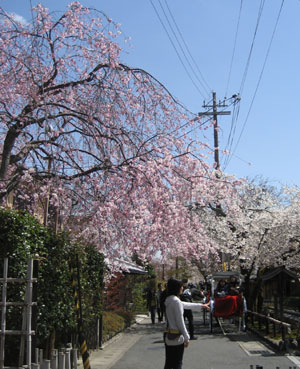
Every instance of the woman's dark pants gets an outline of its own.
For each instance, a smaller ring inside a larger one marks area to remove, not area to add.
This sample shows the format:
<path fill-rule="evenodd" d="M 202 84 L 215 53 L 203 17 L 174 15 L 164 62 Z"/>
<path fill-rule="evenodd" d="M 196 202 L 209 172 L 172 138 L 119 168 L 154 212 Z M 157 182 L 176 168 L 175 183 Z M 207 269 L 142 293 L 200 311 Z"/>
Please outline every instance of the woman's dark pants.
<path fill-rule="evenodd" d="M 182 369 L 183 356 L 184 350 L 184 344 L 180 345 L 172 346 L 165 345 L 166 359 L 164 369 Z"/>

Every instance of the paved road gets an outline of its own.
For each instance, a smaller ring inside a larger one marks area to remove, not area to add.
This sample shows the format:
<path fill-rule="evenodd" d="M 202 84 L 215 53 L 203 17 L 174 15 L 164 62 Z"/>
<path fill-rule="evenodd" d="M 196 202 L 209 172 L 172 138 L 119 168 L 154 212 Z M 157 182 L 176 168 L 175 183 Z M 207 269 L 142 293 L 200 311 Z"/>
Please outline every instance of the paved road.
<path fill-rule="evenodd" d="M 229 327 L 225 336 L 219 328 L 215 327 L 212 334 L 208 331 L 208 326 L 204 326 L 200 314 L 194 314 L 196 330 L 198 336 L 198 340 L 192 341 L 189 346 L 185 351 L 183 365 L 183 369 L 250 369 L 252 364 L 254 369 L 258 365 L 263 367 L 263 369 L 288 369 L 300 368 L 300 357 L 286 356 L 278 355 L 268 347 L 257 341 L 257 338 L 248 333 L 238 332 Z M 164 325 L 160 323 L 152 325 L 149 318 L 141 316 L 137 323 L 125 332 L 119 335 L 109 343 L 104 346 L 103 350 L 94 351 L 90 353 L 90 359 L 91 369 L 163 369 L 164 365 L 164 346 L 162 338 L 162 334 Z"/>

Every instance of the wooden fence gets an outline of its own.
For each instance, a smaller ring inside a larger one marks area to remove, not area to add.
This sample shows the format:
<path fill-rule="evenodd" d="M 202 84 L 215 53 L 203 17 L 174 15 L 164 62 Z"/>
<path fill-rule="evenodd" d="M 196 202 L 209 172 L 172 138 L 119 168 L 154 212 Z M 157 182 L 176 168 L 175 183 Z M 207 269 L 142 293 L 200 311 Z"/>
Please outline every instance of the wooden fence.
<path fill-rule="evenodd" d="M 1 312 L 1 329 L 0 352 L 0 369 L 4 369 L 5 349 L 5 339 L 6 335 L 19 335 L 21 338 L 20 342 L 19 361 L 19 368 L 23 365 L 24 361 L 25 345 L 25 339 L 26 341 L 26 366 L 31 367 L 32 337 L 35 333 L 32 329 L 32 306 L 37 304 L 36 302 L 32 302 L 33 283 L 37 282 L 37 278 L 33 278 L 33 259 L 28 259 L 27 272 L 27 278 L 8 278 L 8 258 L 5 258 L 3 262 L 3 278 L 0 278 L 0 282 L 2 283 L 2 293 Z M 7 313 L 7 306 L 23 306 L 22 321 L 22 326 L 21 330 L 12 330 L 6 329 Z M 26 288 L 24 301 L 7 301 L 7 288 L 9 283 L 13 283 L 26 284 Z"/>
<path fill-rule="evenodd" d="M 247 320 L 249 325 L 249 319 L 252 326 L 254 326 L 257 321 L 258 331 L 263 331 L 267 335 L 272 335 L 274 338 L 279 332 L 281 335 L 282 340 L 285 344 L 287 335 L 291 330 L 291 324 L 283 322 L 266 315 L 260 314 L 249 310 L 248 309 L 247 314 L 248 319 Z"/>

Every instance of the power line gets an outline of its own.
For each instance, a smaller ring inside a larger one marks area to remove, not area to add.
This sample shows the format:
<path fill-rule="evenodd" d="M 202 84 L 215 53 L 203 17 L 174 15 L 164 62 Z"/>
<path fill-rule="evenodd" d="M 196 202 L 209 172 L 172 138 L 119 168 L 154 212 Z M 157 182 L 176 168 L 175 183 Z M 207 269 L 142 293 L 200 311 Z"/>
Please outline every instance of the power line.
<path fill-rule="evenodd" d="M 188 70 L 181 57 L 166 27 L 155 6 L 152 0 L 149 0 L 158 18 L 168 37 L 181 63 L 187 74 L 194 86 L 202 97 L 205 98 L 205 94 L 201 91 L 195 82 Z"/>
<path fill-rule="evenodd" d="M 195 75 L 196 77 L 204 88 L 204 89 L 208 88 L 207 89 L 206 91 L 208 95 L 211 90 L 212 90 L 206 81 L 203 75 L 191 53 L 189 48 L 181 32 L 168 4 L 167 0 L 164 0 L 167 8 L 170 14 L 174 24 L 187 51 L 197 70 L 203 81 L 203 82 L 199 80 L 196 74 Z M 205 84 L 206 86 L 203 85 L 203 83 Z"/>
<path fill-rule="evenodd" d="M 261 0 L 258 12 L 257 18 L 256 25 L 253 36 L 252 41 L 250 48 L 249 53 L 244 72 L 242 77 L 242 81 L 240 86 L 239 95 L 241 95 L 244 87 L 249 68 L 255 41 L 263 10 L 265 4 L 265 0 Z M 229 147 L 229 151 L 231 151 L 236 130 L 238 118 L 240 110 L 240 106 L 238 106 L 238 110 L 234 109 L 234 113 L 232 117 L 230 133 L 228 140 Z M 227 157 L 226 164 L 225 162 L 225 167 L 228 165 L 230 160 L 231 156 Z M 241 6 L 240 9 L 241 11 Z"/>
<path fill-rule="evenodd" d="M 266 64 L 270 51 L 273 41 L 275 34 L 279 21 L 282 11 L 284 3 L 284 0 L 282 0 L 280 8 L 277 17 L 273 30 L 271 38 L 268 46 L 263 65 L 255 90 L 248 112 L 241 131 L 232 155 L 234 154 L 240 141 L 241 137 L 243 133 L 247 122 L 251 111 L 253 106 L 254 101 L 256 97 L 257 93 L 265 68 Z M 229 159 L 228 164 L 230 160 L 231 159 Z"/>
<path fill-rule="evenodd" d="M 235 135 L 237 119 L 239 114 L 240 104 L 240 99 L 236 100 L 235 99 L 233 103 L 234 105 L 232 115 L 230 131 L 225 149 L 226 150 L 231 151 L 231 148 L 233 144 L 234 135 Z M 236 49 L 238 32 L 239 32 L 240 22 L 243 4 L 243 0 L 241 0 L 239 10 L 238 18 L 235 35 L 234 40 L 234 44 L 233 49 L 230 66 L 229 72 L 226 89 L 225 96 L 227 96 L 228 92 L 229 84 L 231 76 L 233 63 L 234 58 Z M 230 156 L 226 156 L 223 166 L 224 171 L 228 163 L 229 157 Z"/>
<path fill-rule="evenodd" d="M 191 133 L 200 127 L 204 125 L 208 122 L 212 120 L 212 118 L 210 117 L 204 121 L 202 121 L 198 127 L 195 127 L 190 130 L 182 135 L 177 137 L 178 138 L 180 138 Z M 172 133 L 181 129 L 191 123 L 190 122 L 189 120 L 188 122 L 183 124 L 183 125 L 171 132 Z M 211 108 L 207 108 L 207 110 L 200 115 L 202 115 L 213 115 L 213 112 L 209 113 L 211 110 Z M 226 107 L 229 107 L 233 105 L 234 104 L 234 100 L 231 104 L 225 106 L 225 105 L 222 105 L 225 107 L 219 111 L 221 112 L 224 112 Z M 224 99 L 223 104 L 224 104 L 226 103 L 227 101 L 232 99 L 232 97 L 226 99 Z M 205 104 L 208 105 L 213 102 L 212 101 L 212 100 Z M 192 120 L 195 120 L 199 118 L 199 112 L 198 114 L 197 117 Z"/>
<path fill-rule="evenodd" d="M 232 71 L 233 61 L 235 54 L 236 47 L 237 41 L 237 37 L 239 29 L 241 14 L 243 2 L 243 0 L 241 0 L 239 11 L 238 20 L 235 34 L 233 50 L 231 60 L 229 71 L 229 72 L 226 89 L 225 94 L 225 96 L 227 96 L 229 84 L 231 76 Z"/>
<path fill-rule="evenodd" d="M 234 104 L 232 116 L 230 131 L 225 149 L 227 151 L 231 154 L 231 151 L 235 134 L 237 125 L 238 115 L 239 117 L 240 105 L 240 100 L 236 101 L 234 101 Z M 227 155 L 224 162 L 223 166 L 223 170 L 225 170 L 229 162 L 230 155 Z"/>
<path fill-rule="evenodd" d="M 241 96 L 243 90 L 250 63 L 251 58 L 257 33 L 260 21 L 264 6 L 265 2 L 265 0 L 261 0 L 255 29 L 251 45 L 247 61 L 242 79 L 242 80 L 239 92 Z"/>

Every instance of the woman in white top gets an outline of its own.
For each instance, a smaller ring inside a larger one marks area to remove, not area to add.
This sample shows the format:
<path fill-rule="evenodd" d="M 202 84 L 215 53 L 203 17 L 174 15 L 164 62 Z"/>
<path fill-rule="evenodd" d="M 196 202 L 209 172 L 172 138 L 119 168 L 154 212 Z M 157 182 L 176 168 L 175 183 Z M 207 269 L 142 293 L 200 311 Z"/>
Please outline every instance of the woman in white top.
<path fill-rule="evenodd" d="M 182 369 L 182 363 L 184 350 L 189 344 L 190 337 L 186 328 L 183 315 L 184 309 L 201 310 L 201 308 L 209 309 L 209 304 L 193 303 L 184 302 L 179 299 L 179 297 L 183 290 L 183 285 L 181 281 L 172 278 L 168 280 L 167 289 L 167 297 L 165 301 L 166 313 L 167 327 L 165 335 L 165 345 L 166 359 L 164 369 Z"/>

